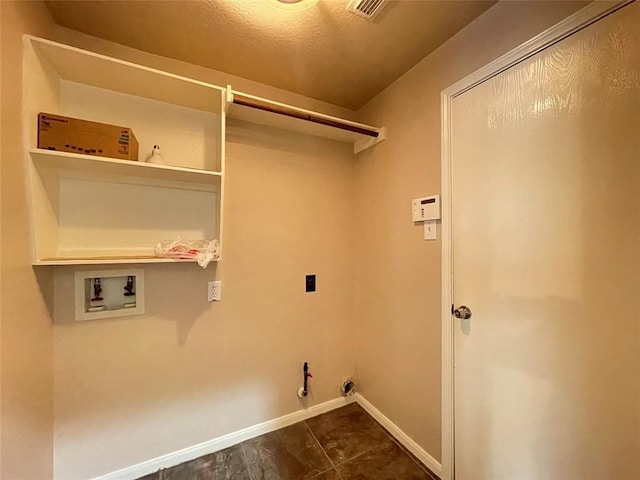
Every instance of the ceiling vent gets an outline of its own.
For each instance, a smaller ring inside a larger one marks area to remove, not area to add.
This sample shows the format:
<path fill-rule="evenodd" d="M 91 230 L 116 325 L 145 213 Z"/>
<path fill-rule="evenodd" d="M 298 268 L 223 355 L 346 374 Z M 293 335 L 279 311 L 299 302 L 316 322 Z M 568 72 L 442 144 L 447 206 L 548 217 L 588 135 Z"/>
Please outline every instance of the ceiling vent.
<path fill-rule="evenodd" d="M 365 18 L 371 21 L 378 15 L 388 1 L 389 0 L 351 0 L 348 4 L 346 8 L 349 11 L 357 15 Z"/>

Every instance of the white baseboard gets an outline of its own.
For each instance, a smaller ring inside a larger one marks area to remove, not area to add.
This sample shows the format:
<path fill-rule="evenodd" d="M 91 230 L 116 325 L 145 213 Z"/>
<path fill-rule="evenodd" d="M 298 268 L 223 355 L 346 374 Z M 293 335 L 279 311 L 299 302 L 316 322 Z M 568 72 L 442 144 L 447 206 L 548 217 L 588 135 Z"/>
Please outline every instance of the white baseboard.
<path fill-rule="evenodd" d="M 442 465 L 430 455 L 404 432 L 361 395 L 358 393 L 350 397 L 341 397 L 271 420 L 189 447 L 122 469 L 95 478 L 92 480 L 132 480 L 154 472 L 162 468 L 169 468 L 190 460 L 219 451 L 247 440 L 288 426 L 341 407 L 351 403 L 356 402 L 391 433 L 396 439 L 432 471 L 437 475 L 441 475 Z"/>
<path fill-rule="evenodd" d="M 195 445 L 122 469 L 94 478 L 94 480 L 132 480 L 154 472 L 162 468 L 168 468 L 196 458 L 216 452 L 250 439 L 285 427 L 355 402 L 356 398 L 352 397 L 341 397 L 271 420 Z"/>
<path fill-rule="evenodd" d="M 441 476 L 442 470 L 442 464 L 429 454 L 403 431 L 383 414 L 360 394 L 356 393 L 356 399 L 357 403 L 392 434 L 395 438 L 436 475 Z"/>

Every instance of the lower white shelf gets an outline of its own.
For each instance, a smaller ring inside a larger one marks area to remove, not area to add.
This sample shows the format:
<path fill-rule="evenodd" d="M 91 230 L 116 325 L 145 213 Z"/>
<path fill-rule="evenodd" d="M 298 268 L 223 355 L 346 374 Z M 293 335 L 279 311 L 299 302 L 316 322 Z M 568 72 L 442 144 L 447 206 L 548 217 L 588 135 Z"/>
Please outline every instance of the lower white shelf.
<path fill-rule="evenodd" d="M 124 256 L 118 257 L 105 256 L 103 257 L 55 257 L 39 259 L 32 264 L 35 265 L 49 266 L 58 265 L 95 265 L 118 264 L 137 264 L 166 263 L 195 263 L 196 259 L 173 259 L 148 256 Z"/>
<path fill-rule="evenodd" d="M 191 259 L 183 260 L 159 257 L 154 254 L 154 246 L 161 242 L 171 241 L 179 237 L 191 240 L 220 239 L 221 191 L 222 177 L 216 173 L 99 158 L 85 158 L 57 152 L 30 152 L 29 175 L 31 188 L 30 204 L 33 240 L 33 265 L 89 265 L 171 263 L 195 262 Z"/>

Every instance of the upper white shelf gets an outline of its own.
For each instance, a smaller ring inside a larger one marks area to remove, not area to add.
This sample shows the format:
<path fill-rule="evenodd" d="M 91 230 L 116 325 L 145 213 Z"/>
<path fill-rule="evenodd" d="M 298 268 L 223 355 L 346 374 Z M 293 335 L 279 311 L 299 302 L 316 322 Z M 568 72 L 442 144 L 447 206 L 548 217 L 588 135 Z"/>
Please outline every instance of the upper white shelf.
<path fill-rule="evenodd" d="M 386 129 L 363 124 L 281 103 L 233 90 L 228 85 L 227 90 L 227 113 L 229 117 L 253 123 L 282 129 L 352 144 L 354 145 L 354 153 L 358 153 L 386 139 Z"/>
<path fill-rule="evenodd" d="M 224 88 L 188 78 L 69 46 L 27 35 L 25 37 L 33 46 L 38 55 L 47 59 L 56 71 L 61 79 L 74 82 L 142 97 L 213 113 L 220 113 L 222 109 L 222 94 Z"/>
<path fill-rule="evenodd" d="M 386 139 L 386 129 L 363 124 L 232 90 L 230 86 L 225 88 L 140 65 L 36 37 L 25 35 L 25 41 L 30 43 L 37 55 L 51 65 L 60 79 L 68 81 L 213 113 L 221 113 L 225 107 L 229 117 L 254 123 L 353 144 L 355 154 Z M 223 97 L 226 89 L 226 102 Z"/>
<path fill-rule="evenodd" d="M 195 188 L 205 190 L 217 190 L 220 186 L 222 174 L 218 172 L 165 165 L 159 165 L 127 160 L 121 160 L 112 158 L 63 152 L 40 149 L 31 149 L 30 153 L 35 165 L 50 169 L 56 169 L 68 172 L 76 172 L 82 176 L 92 175 L 109 176 L 115 177 L 120 176 L 145 180 L 154 183 L 158 181 L 186 184 L 192 184 Z"/>

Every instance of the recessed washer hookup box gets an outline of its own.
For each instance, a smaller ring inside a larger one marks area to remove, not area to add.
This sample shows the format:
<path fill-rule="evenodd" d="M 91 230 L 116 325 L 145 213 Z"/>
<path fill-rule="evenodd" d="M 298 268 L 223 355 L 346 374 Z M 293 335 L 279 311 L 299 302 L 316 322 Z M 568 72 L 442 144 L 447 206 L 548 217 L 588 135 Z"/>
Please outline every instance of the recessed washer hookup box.
<path fill-rule="evenodd" d="M 138 161 L 138 142 L 131 128 L 95 122 L 81 119 L 46 113 L 38 113 L 38 148 L 65 152 L 108 157 L 125 160 Z"/>

